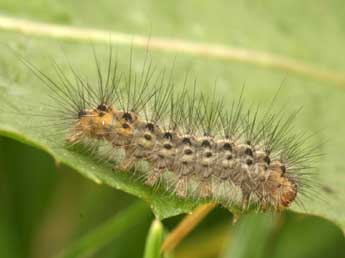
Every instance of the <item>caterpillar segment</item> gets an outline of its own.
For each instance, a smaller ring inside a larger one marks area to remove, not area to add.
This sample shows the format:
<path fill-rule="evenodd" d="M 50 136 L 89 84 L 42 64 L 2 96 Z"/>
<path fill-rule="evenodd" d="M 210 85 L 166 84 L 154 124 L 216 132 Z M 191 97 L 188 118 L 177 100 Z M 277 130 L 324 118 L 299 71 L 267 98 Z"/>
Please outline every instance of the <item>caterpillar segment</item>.
<path fill-rule="evenodd" d="M 79 85 L 70 89 L 70 83 L 53 81 L 26 60 L 25 63 L 48 88 L 54 95 L 53 100 L 58 99 L 57 112 L 61 102 L 67 105 L 66 111 L 76 111 L 68 116 L 69 125 L 66 141 L 71 144 L 82 143 L 84 138 L 103 141 L 111 147 L 113 151 L 124 150 L 124 158 L 114 167 L 116 171 L 131 171 L 138 162 L 145 161 L 148 165 L 147 171 L 138 171 L 145 184 L 153 188 L 164 182 L 166 190 L 173 192 L 177 197 L 203 199 L 219 202 L 226 205 L 235 204 L 245 210 L 254 204 L 261 210 L 272 209 L 278 211 L 287 208 L 294 202 L 303 186 L 303 174 L 298 171 L 310 167 L 307 163 L 315 157 L 313 152 L 303 153 L 303 147 L 301 152 L 293 134 L 288 134 L 291 130 L 291 124 L 296 114 L 294 113 L 285 119 L 279 114 L 264 113 L 263 119 L 259 119 L 258 110 L 244 109 L 242 97 L 243 90 L 239 99 L 231 104 L 229 110 L 222 99 L 218 100 L 216 94 L 198 94 L 194 83 L 191 91 L 187 90 L 188 81 L 186 79 L 183 91 L 176 91 L 171 81 L 165 82 L 164 73 L 160 73 L 155 80 L 151 65 L 142 70 L 142 79 L 130 72 L 126 79 L 126 73 L 120 79 L 117 62 L 110 62 L 105 81 L 98 67 L 99 83 L 95 86 L 87 82 L 81 82 L 82 76 L 75 75 Z M 79 96 L 81 100 L 74 100 Z"/>

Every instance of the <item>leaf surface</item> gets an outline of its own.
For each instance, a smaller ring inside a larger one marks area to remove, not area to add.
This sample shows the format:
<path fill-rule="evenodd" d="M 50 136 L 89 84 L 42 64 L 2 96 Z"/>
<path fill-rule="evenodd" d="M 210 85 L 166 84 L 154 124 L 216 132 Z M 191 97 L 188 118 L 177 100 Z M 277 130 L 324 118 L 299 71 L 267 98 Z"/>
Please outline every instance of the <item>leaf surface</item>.
<path fill-rule="evenodd" d="M 325 154 L 315 166 L 322 186 L 308 199 L 303 199 L 303 206 L 293 205 L 293 210 L 321 216 L 332 221 L 345 229 L 345 166 L 343 156 L 345 124 L 343 116 L 345 93 L 341 78 L 345 67 L 345 59 L 341 55 L 345 40 L 343 29 L 345 18 L 342 0 L 304 2 L 296 1 L 260 1 L 220 2 L 216 5 L 210 2 L 190 1 L 171 2 L 161 1 L 116 2 L 107 0 L 97 1 L 83 1 L 82 7 L 78 1 L 51 1 L 38 4 L 42 1 L 1 1 L 0 6 L 3 14 L 44 22 L 63 24 L 68 27 L 77 25 L 86 29 L 101 29 L 105 31 L 121 31 L 128 35 L 134 34 L 158 36 L 173 39 L 187 39 L 209 45 L 213 42 L 219 45 L 251 50 L 247 59 L 225 58 L 222 54 L 210 56 L 207 51 L 202 54 L 177 48 L 170 52 L 152 51 L 154 62 L 159 66 L 170 66 L 176 56 L 175 81 L 182 82 L 186 71 L 191 71 L 197 78 L 199 87 L 206 91 L 211 89 L 217 80 L 217 94 L 229 101 L 239 95 L 242 85 L 246 83 L 245 98 L 248 103 L 267 107 L 281 84 L 285 85 L 278 96 L 279 104 L 284 105 L 287 111 L 304 106 L 297 120 L 295 128 L 316 134 L 313 140 L 321 145 L 321 152 Z M 124 174 L 114 173 L 107 167 L 84 155 L 63 148 L 64 136 L 59 132 L 53 137 L 46 137 L 48 128 L 39 125 L 44 124 L 43 118 L 25 116 L 8 112 L 8 101 L 24 112 L 28 107 L 43 108 L 47 97 L 43 86 L 28 69 L 22 66 L 17 58 L 3 45 L 1 52 L 0 69 L 0 108 L 3 114 L 0 118 L 0 130 L 1 134 L 40 148 L 50 153 L 57 162 L 67 164 L 83 175 L 99 183 L 104 183 L 137 196 L 149 202 L 158 217 L 163 218 L 189 211 L 200 203 L 179 200 L 166 193 L 154 192 Z M 40 38 L 29 32 L 24 36 L 18 28 L 9 33 L 5 26 L 1 26 L 0 40 L 23 53 L 33 63 L 48 74 L 54 74 L 48 57 L 55 57 L 59 63 L 66 64 L 66 58 L 85 75 L 93 72 L 90 42 L 76 35 L 73 39 L 66 37 L 62 40 L 51 39 L 53 33 L 39 33 Z M 266 53 L 271 57 L 281 56 L 316 69 L 314 74 L 299 72 L 299 67 L 295 70 L 258 62 L 255 56 L 257 52 Z M 119 62 L 126 69 L 131 44 L 124 42 L 129 46 L 118 46 Z M 135 45 L 135 55 L 133 69 L 139 71 L 145 56 L 145 47 L 137 49 Z M 96 47 L 101 56 L 106 56 L 108 40 Z M 325 69 L 331 72 L 330 78 L 316 75 Z M 68 71 L 68 64 L 63 68 Z"/>

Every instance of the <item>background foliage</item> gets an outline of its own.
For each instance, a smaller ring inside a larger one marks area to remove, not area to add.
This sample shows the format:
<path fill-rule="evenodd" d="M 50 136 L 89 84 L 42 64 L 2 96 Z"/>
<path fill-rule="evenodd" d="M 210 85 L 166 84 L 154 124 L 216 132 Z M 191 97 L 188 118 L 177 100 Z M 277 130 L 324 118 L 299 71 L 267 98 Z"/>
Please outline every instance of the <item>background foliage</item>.
<path fill-rule="evenodd" d="M 284 70 L 271 69 L 255 63 L 251 64 L 189 55 L 185 53 L 168 53 L 152 51 L 155 64 L 169 66 L 176 57 L 175 81 L 182 81 L 186 70 L 191 70 L 198 80 L 199 87 L 207 91 L 211 89 L 217 79 L 217 92 L 228 100 L 238 96 L 242 85 L 246 84 L 246 102 L 267 106 L 283 80 L 285 85 L 279 96 L 279 104 L 286 105 L 288 110 L 303 106 L 303 110 L 298 118 L 297 125 L 299 129 L 316 133 L 315 143 L 323 143 L 321 152 L 326 154 L 317 166 L 323 188 L 317 192 L 314 200 L 305 200 L 305 207 L 293 207 L 293 210 L 309 214 L 308 216 L 290 212 L 278 218 L 251 214 L 235 226 L 231 226 L 228 212 L 220 208 L 215 210 L 192 235 L 188 237 L 176 251 L 176 257 L 343 257 L 345 245 L 343 233 L 345 226 L 345 183 L 343 155 L 345 120 L 341 119 L 344 108 L 345 86 L 328 81 L 321 81 L 312 76 L 303 76 Z M 220 1 L 216 3 L 204 1 L 118 1 L 102 0 L 96 1 L 0 0 L 0 15 L 22 18 L 37 21 L 138 34 L 193 40 L 206 43 L 216 43 L 281 55 L 320 68 L 326 68 L 335 73 L 343 74 L 345 67 L 344 61 L 340 54 L 345 42 L 344 25 L 345 4 L 341 1 Z M 113 176 L 110 171 L 77 154 L 67 152 L 57 147 L 63 140 L 44 139 L 45 128 L 39 126 L 41 121 L 11 114 L 3 114 L 0 119 L 0 131 L 3 136 L 0 142 L 0 257 L 48 257 L 58 253 L 72 242 L 108 218 L 129 206 L 138 199 L 106 185 L 118 187 L 152 202 L 157 215 L 165 217 L 192 209 L 190 202 L 183 203 L 172 200 L 167 206 L 165 197 L 157 196 L 139 185 L 130 185 L 126 178 Z M 83 73 L 88 74 L 95 69 L 90 64 L 91 52 L 90 43 L 70 40 L 60 41 L 46 37 L 25 36 L 17 32 L 0 31 L 0 41 L 19 50 L 34 63 L 48 73 L 53 73 L 49 58 L 53 57 L 67 69 L 66 58 Z M 38 99 L 43 100 L 42 86 L 6 47 L 2 47 L 0 55 L 0 93 L 10 94 L 8 100 L 24 111 L 29 105 L 39 107 Z M 145 238 L 153 216 L 148 207 L 140 213 L 135 221 L 131 221 L 125 233 L 119 235 L 98 253 L 96 257 L 140 257 L 144 254 Z M 125 65 L 128 61 L 129 46 L 119 46 L 119 63 Z M 146 51 L 136 48 L 134 69 L 139 70 Z M 164 221 L 165 227 L 171 230 L 182 216 L 178 216 Z M 71 167 L 89 178 L 106 183 L 98 185 L 74 172 Z M 97 46 L 97 51 L 105 57 L 107 48 L 106 44 Z M 6 108 L 5 99 L 1 98 L 0 108 Z"/>

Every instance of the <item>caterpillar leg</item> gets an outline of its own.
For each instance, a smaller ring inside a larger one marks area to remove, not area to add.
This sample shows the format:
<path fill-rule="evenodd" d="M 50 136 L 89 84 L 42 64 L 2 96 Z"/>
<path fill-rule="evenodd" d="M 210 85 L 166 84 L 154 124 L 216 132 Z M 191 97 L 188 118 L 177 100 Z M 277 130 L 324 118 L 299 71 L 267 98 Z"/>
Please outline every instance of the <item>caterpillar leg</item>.
<path fill-rule="evenodd" d="M 75 132 L 68 134 L 65 138 L 65 139 L 68 143 L 72 144 L 76 143 L 80 141 L 83 135 L 83 132 L 80 131 L 76 133 Z"/>
<path fill-rule="evenodd" d="M 212 194 L 212 189 L 211 182 L 207 181 L 209 180 L 209 178 L 205 180 L 201 182 L 201 183 L 199 187 L 199 191 L 201 198 L 207 198 L 211 196 Z"/>
<path fill-rule="evenodd" d="M 244 211 L 248 209 L 249 205 L 250 193 L 244 193 L 243 191 L 242 202 L 242 210 Z"/>
<path fill-rule="evenodd" d="M 161 176 L 162 172 L 160 169 L 156 168 L 154 168 L 148 176 L 145 182 L 145 184 L 152 187 L 152 186 L 156 185 L 156 184 L 159 180 Z"/>
<path fill-rule="evenodd" d="M 132 158 L 128 158 L 130 159 L 124 159 L 124 160 L 119 163 L 121 164 L 116 165 L 115 168 L 123 171 L 127 171 L 131 169 L 135 166 L 136 159 Z"/>
<path fill-rule="evenodd" d="M 188 177 L 183 175 L 181 176 L 180 176 L 176 185 L 175 192 L 176 190 L 176 194 L 178 197 L 185 198 L 187 196 L 188 190 Z"/>
<path fill-rule="evenodd" d="M 198 188 L 199 188 L 198 190 L 201 198 L 207 198 L 211 196 L 212 194 L 212 169 L 211 169 L 208 167 L 204 167 L 204 170 L 200 179 L 201 182 Z"/>
<path fill-rule="evenodd" d="M 115 169 L 123 171 L 127 171 L 133 168 L 134 167 L 137 160 L 135 156 L 132 154 L 134 154 L 134 150 L 131 149 L 127 147 L 126 149 L 125 147 L 125 156 L 121 162 L 119 164 L 115 165 L 113 169 Z"/>

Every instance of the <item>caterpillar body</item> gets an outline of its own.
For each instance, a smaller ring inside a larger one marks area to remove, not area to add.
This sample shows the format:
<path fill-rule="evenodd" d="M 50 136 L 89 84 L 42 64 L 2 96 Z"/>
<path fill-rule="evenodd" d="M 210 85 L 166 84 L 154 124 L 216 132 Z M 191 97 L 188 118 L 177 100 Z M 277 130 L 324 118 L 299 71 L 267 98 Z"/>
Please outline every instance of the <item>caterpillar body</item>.
<path fill-rule="evenodd" d="M 218 202 L 225 205 L 234 204 L 246 209 L 252 205 L 263 211 L 268 209 L 278 211 L 290 206 L 300 194 L 304 194 L 310 183 L 310 174 L 304 171 L 310 167 L 311 160 L 316 157 L 316 146 L 303 147 L 305 136 L 294 132 L 293 121 L 298 112 L 293 112 L 285 118 L 280 114 L 269 111 L 261 112 L 257 109 L 244 109 L 243 92 L 238 100 L 228 104 L 214 94 L 197 93 L 196 83 L 185 80 L 183 89 L 176 92 L 171 76 L 167 76 L 164 69 L 158 72 L 150 62 L 145 61 L 141 73 L 133 74 L 131 66 L 132 56 L 128 71 L 119 73 L 119 66 L 110 50 L 106 72 L 104 73 L 95 54 L 98 82 L 93 85 L 72 69 L 73 78 L 68 78 L 56 64 L 56 69 L 59 79 L 55 81 L 42 72 L 25 58 L 20 59 L 48 88 L 52 94 L 53 105 L 60 117 L 60 121 L 66 121 L 67 129 L 66 142 L 72 145 L 82 143 L 88 139 L 103 142 L 115 152 L 121 150 L 125 153 L 123 159 L 114 167 L 114 171 L 128 171 L 143 179 L 143 183 L 152 188 L 159 186 L 181 198 L 195 198 Z M 133 172 L 138 162 L 143 162 L 149 165 L 145 171 Z"/>

